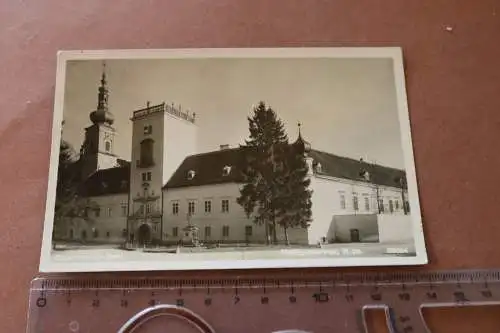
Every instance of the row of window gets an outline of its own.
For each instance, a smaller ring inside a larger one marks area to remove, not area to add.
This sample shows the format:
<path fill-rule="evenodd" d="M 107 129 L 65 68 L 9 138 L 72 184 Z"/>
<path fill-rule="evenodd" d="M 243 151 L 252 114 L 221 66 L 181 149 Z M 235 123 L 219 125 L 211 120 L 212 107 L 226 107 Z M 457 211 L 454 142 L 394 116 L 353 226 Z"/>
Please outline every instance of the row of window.
<path fill-rule="evenodd" d="M 112 207 L 98 207 L 93 209 L 94 215 L 97 219 L 98 218 L 104 215 L 106 217 L 114 217 L 114 212 Z M 140 214 L 149 213 L 153 212 L 158 205 L 158 203 L 150 203 L 146 204 L 140 204 L 138 212 Z M 197 212 L 197 202 L 194 200 L 189 200 L 188 203 L 188 211 L 189 215 L 195 215 Z M 222 213 L 229 213 L 230 207 L 229 199 L 222 199 L 220 205 Z M 204 200 L 204 212 L 207 214 L 212 213 L 213 209 L 212 200 Z M 180 205 L 179 201 L 172 201 L 172 215 L 179 215 L 180 211 Z M 126 202 L 121 204 L 120 216 L 124 217 L 127 216 L 128 208 Z"/>
<path fill-rule="evenodd" d="M 196 205 L 197 202 L 195 200 L 191 200 L 189 201 L 188 202 L 188 214 L 191 215 L 195 215 L 197 210 Z M 229 199 L 222 199 L 221 202 L 221 212 L 224 213 L 229 213 Z M 180 208 L 180 204 L 179 201 L 173 201 L 172 204 L 172 215 L 179 215 Z M 212 211 L 212 200 L 205 200 L 204 203 L 204 212 L 208 214 L 213 212 Z"/>
<path fill-rule="evenodd" d="M 94 215 L 96 217 L 101 217 L 102 213 L 106 217 L 113 217 L 115 213 L 112 207 L 98 207 L 93 209 Z M 122 203 L 120 207 L 120 216 L 124 216 L 123 217 L 127 216 L 127 211 L 128 211 L 126 203 Z"/>
<path fill-rule="evenodd" d="M 212 227 L 210 226 L 205 226 L 204 231 L 204 239 L 208 239 L 212 237 Z M 230 235 L 230 228 L 228 225 L 224 225 L 221 229 L 221 233 L 222 237 L 229 237 Z M 253 235 L 253 228 L 251 225 L 247 225 L 246 227 L 245 225 L 245 236 L 249 237 Z M 175 237 L 179 237 L 179 227 L 173 227 L 172 230 L 172 236 Z"/>
<path fill-rule="evenodd" d="M 99 233 L 98 229 L 93 229 L 92 232 L 92 236 L 93 238 L 97 238 L 99 237 Z M 81 233 L 81 239 L 85 240 L 86 239 L 88 238 L 87 232 L 86 230 L 82 230 Z M 75 235 L 74 234 L 74 230 L 72 229 L 70 229 L 69 233 L 69 237 L 70 239 L 74 239 Z M 106 233 L 106 238 L 110 238 L 111 237 L 111 233 L 112 232 L 108 231 Z"/>
<path fill-rule="evenodd" d="M 230 236 L 230 228 L 227 224 L 221 227 L 221 236 L 226 238 Z M 208 239 L 212 237 L 212 226 L 205 226 L 204 231 L 204 239 Z M 253 235 L 253 226 L 247 225 L 245 228 L 245 236 L 249 237 Z M 100 234 L 98 228 L 92 230 L 91 235 L 94 239 L 99 238 Z M 172 237 L 179 237 L 179 227 L 172 227 Z M 89 238 L 87 230 L 82 230 L 80 234 L 81 239 L 85 240 Z M 69 239 L 74 239 L 75 237 L 74 229 L 70 229 L 69 234 Z M 111 238 L 111 232 L 106 230 L 106 238 Z M 153 227 L 153 231 L 158 231 L 158 226 L 156 223 Z"/>
<path fill-rule="evenodd" d="M 393 213 L 395 211 L 399 211 L 402 207 L 399 200 L 395 199 L 388 199 L 388 208 L 390 213 Z M 363 195 L 364 203 L 364 211 L 370 211 L 371 207 L 370 202 L 370 198 L 367 193 Z M 352 200 L 353 208 L 356 212 L 360 210 L 359 203 L 359 199 L 357 194 L 353 194 Z M 340 193 L 340 205 L 341 209 L 346 209 L 346 197 L 344 193 Z M 383 198 L 379 198 L 378 207 L 377 207 L 381 212 L 385 212 L 385 203 Z M 409 213 L 409 203 L 405 201 L 406 209 Z"/>

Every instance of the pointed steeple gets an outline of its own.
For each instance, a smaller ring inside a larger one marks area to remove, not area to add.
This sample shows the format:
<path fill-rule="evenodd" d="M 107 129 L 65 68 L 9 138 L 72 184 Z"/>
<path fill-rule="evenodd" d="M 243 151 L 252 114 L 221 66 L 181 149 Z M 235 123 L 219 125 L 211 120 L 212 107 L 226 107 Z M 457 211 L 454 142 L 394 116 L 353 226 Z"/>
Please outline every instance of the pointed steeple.
<path fill-rule="evenodd" d="M 97 110 L 107 110 L 108 108 L 108 99 L 109 93 L 107 85 L 106 74 L 106 63 L 104 62 L 103 61 L 102 68 L 101 85 L 98 90 L 99 90 L 98 97 L 98 103 Z"/>
<path fill-rule="evenodd" d="M 301 153 L 306 154 L 310 152 L 311 151 L 311 147 L 310 143 L 306 141 L 302 138 L 301 131 L 301 124 L 300 122 L 297 124 L 298 128 L 298 137 L 294 144 L 298 149 Z"/>
<path fill-rule="evenodd" d="M 97 109 L 90 114 L 90 119 L 94 124 L 101 123 L 105 123 L 109 125 L 112 125 L 114 121 L 114 117 L 108 110 L 108 105 L 109 91 L 107 85 L 106 69 L 106 65 L 104 61 L 103 61 L 101 78 L 100 82 L 101 84 L 98 89 L 98 98 Z"/>

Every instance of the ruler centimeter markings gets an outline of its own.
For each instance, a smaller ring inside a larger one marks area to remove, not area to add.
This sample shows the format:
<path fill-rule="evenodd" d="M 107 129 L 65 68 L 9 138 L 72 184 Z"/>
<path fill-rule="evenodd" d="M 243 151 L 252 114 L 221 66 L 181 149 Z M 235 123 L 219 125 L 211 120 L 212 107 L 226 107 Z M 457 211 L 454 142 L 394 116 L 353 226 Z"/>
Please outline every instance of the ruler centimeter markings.
<path fill-rule="evenodd" d="M 500 271 L 486 270 L 471 271 L 376 273 L 347 273 L 286 275 L 281 273 L 265 276 L 251 275 L 211 277 L 199 277 L 96 278 L 41 277 L 33 280 L 30 292 L 30 303 L 27 333 L 61 332 L 133 332 L 120 329 L 127 325 L 132 326 L 134 332 L 140 332 L 141 324 L 159 322 L 158 317 L 165 315 L 172 323 L 181 320 L 191 323 L 178 328 L 175 332 L 251 332 L 268 333 L 294 329 L 306 332 L 367 332 L 365 313 L 370 309 L 380 309 L 385 312 L 389 331 L 393 333 L 430 333 L 421 314 L 422 308 L 431 307 L 481 306 L 500 304 Z"/>

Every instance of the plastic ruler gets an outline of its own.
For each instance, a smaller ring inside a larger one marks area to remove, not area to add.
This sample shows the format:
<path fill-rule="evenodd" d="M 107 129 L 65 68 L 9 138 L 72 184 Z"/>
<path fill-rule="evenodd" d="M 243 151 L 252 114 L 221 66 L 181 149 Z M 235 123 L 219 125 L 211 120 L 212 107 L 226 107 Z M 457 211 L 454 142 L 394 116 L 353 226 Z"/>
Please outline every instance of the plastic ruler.
<path fill-rule="evenodd" d="M 367 332 L 364 313 L 371 308 L 385 309 L 389 332 L 408 333 L 429 332 L 422 315 L 422 308 L 430 307 L 484 306 L 500 304 L 500 270 L 376 273 L 308 273 L 289 271 L 247 273 L 173 273 L 167 276 L 149 277 L 119 274 L 112 275 L 48 276 L 34 279 L 30 290 L 28 333 L 83 332 L 218 332 L 222 333 L 245 332 L 269 333 L 274 332 Z"/>

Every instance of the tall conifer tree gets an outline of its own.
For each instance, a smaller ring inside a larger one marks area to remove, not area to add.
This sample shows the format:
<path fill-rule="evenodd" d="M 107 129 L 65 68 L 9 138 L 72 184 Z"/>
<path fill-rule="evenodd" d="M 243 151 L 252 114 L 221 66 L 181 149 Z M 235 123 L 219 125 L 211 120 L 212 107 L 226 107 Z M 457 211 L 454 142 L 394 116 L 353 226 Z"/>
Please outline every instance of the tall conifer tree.
<path fill-rule="evenodd" d="M 276 229 L 280 201 L 280 196 L 283 192 L 283 185 L 286 174 L 286 165 L 288 142 L 288 138 L 285 132 L 283 123 L 278 117 L 275 111 L 261 101 L 253 110 L 253 115 L 248 118 L 250 134 L 244 145 L 245 153 L 245 167 L 243 171 L 244 185 L 240 191 L 240 197 L 236 200 L 244 209 L 248 216 L 253 215 L 255 224 L 265 224 L 267 243 L 277 243 Z"/>

